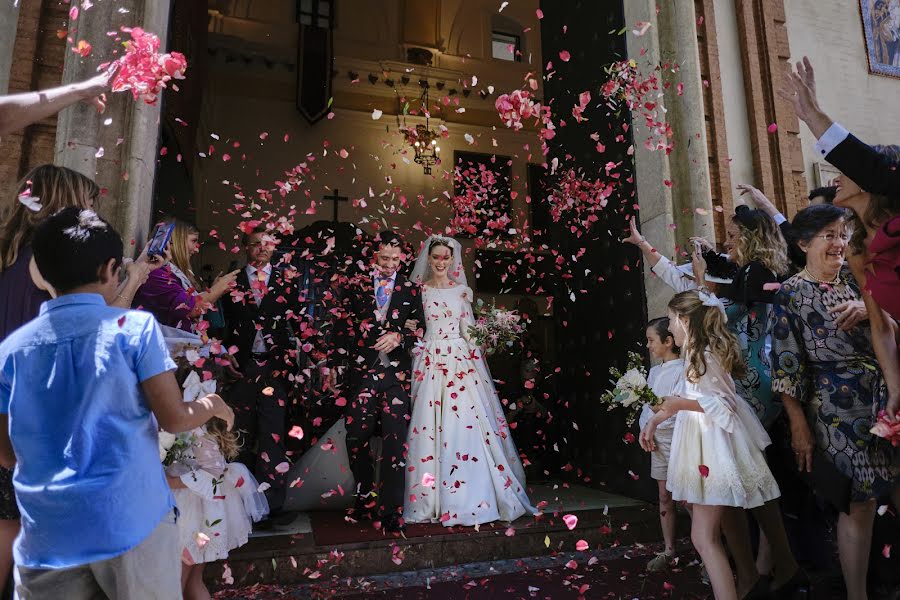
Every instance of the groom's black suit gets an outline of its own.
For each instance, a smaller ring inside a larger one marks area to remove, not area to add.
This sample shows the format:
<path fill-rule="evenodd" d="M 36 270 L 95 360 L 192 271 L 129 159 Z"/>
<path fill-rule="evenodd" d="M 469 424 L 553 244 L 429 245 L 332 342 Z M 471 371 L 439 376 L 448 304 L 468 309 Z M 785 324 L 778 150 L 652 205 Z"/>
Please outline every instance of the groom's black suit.
<path fill-rule="evenodd" d="M 378 321 L 374 277 L 369 274 L 352 279 L 343 291 L 343 311 L 338 346 L 346 349 L 350 367 L 348 390 L 350 394 L 346 412 L 347 446 L 351 469 L 360 495 L 364 495 L 374 489 L 374 466 L 370 453 L 369 442 L 379 424 L 382 436 L 381 485 L 377 506 L 384 512 L 398 512 L 402 506 L 405 480 L 404 455 L 410 411 L 411 352 L 418 338 L 404 326 L 407 320 L 416 320 L 420 327 L 424 326 L 424 313 L 420 289 L 398 272 L 383 321 Z M 381 335 L 390 332 L 401 333 L 402 344 L 387 354 L 387 365 L 383 364 L 378 352 L 372 348 Z"/>

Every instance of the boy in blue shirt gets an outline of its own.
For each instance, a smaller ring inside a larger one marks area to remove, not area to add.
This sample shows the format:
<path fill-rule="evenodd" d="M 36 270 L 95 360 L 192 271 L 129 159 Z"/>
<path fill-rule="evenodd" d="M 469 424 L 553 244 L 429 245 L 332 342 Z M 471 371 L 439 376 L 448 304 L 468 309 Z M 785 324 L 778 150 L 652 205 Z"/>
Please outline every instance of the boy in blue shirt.
<path fill-rule="evenodd" d="M 14 546 L 16 590 L 18 598 L 106 598 L 169 600 L 182 597 L 175 504 L 159 459 L 157 425 L 170 432 L 189 431 L 216 415 L 232 426 L 233 413 L 218 395 L 213 395 L 185 404 L 174 374 L 175 367 L 154 317 L 148 313 L 106 306 L 115 297 L 123 251 L 122 240 L 112 227 L 90 210 L 68 207 L 37 227 L 32 242 L 37 269 L 55 297 L 42 305 L 39 316 L 16 331 L 0 345 L 0 464 L 16 468 L 13 480 L 22 517 L 22 528 Z"/>

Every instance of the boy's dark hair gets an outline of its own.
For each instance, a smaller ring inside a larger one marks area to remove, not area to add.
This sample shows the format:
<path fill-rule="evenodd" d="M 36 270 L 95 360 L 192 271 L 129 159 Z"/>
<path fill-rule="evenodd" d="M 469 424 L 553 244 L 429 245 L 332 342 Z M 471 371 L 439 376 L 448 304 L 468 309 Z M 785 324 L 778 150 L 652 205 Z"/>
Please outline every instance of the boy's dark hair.
<path fill-rule="evenodd" d="M 808 200 L 811 201 L 817 197 L 824 197 L 824 203 L 833 204 L 833 202 L 837 192 L 837 186 L 826 186 L 814 189 L 809 193 Z"/>
<path fill-rule="evenodd" d="M 378 234 L 375 239 L 375 247 L 376 249 L 382 246 L 395 246 L 403 248 L 404 244 L 403 240 L 400 235 L 390 231 L 386 231 Z"/>
<path fill-rule="evenodd" d="M 673 345 L 672 350 L 676 355 L 680 355 L 681 349 L 674 342 L 674 336 L 669 329 L 670 321 L 668 317 L 661 317 L 650 320 L 646 328 L 653 328 L 662 342 L 665 343 L 666 339 L 670 337 L 673 339 Z"/>
<path fill-rule="evenodd" d="M 69 206 L 38 224 L 32 240 L 33 253 L 38 269 L 45 280 L 59 293 L 65 293 L 77 287 L 97 282 L 100 268 L 114 258 L 117 267 L 121 264 L 123 256 L 123 241 L 111 225 L 91 210 Z"/>

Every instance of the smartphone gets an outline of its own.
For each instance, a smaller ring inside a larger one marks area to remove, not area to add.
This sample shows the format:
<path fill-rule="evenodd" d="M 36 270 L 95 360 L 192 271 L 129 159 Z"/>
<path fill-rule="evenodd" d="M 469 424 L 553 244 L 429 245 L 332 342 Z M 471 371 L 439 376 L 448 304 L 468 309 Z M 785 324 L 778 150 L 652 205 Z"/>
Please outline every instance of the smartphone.
<path fill-rule="evenodd" d="M 156 228 L 147 251 L 147 256 L 162 255 L 170 239 L 175 226 L 175 223 L 161 223 Z"/>

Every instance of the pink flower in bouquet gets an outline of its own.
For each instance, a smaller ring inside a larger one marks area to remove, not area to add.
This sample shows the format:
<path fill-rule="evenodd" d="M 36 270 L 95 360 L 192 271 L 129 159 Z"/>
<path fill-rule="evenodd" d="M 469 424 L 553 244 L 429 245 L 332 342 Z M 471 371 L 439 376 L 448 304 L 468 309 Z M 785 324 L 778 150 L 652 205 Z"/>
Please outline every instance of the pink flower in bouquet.
<path fill-rule="evenodd" d="M 160 39 L 155 35 L 135 26 L 135 28 L 122 28 L 122 31 L 130 34 L 132 39 L 125 43 L 126 53 L 116 61 L 119 67 L 112 85 L 112 92 L 131 91 L 135 100 L 142 99 L 148 104 L 155 104 L 161 91 L 166 88 L 169 81 L 173 80 L 184 79 L 184 73 L 187 67 L 187 62 L 183 54 L 176 52 L 159 54 Z"/>
<path fill-rule="evenodd" d="M 894 422 L 889 421 L 885 411 L 881 411 L 878 416 L 875 425 L 870 429 L 870 433 L 887 440 L 895 447 L 900 445 L 900 421 Z"/>

